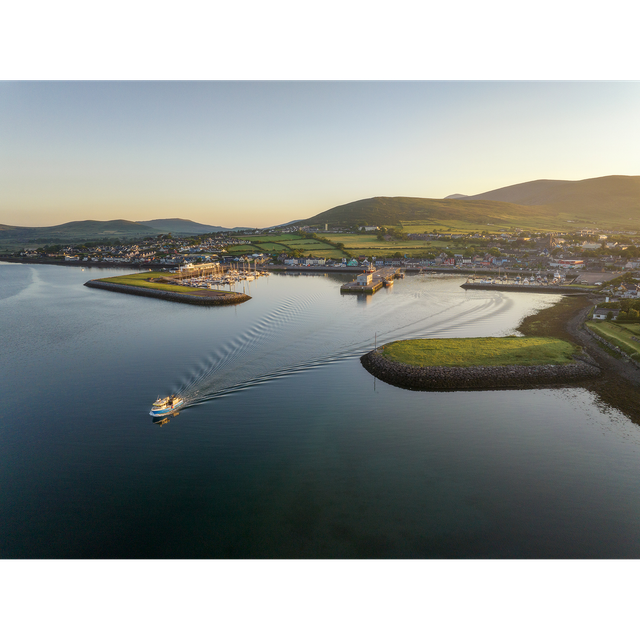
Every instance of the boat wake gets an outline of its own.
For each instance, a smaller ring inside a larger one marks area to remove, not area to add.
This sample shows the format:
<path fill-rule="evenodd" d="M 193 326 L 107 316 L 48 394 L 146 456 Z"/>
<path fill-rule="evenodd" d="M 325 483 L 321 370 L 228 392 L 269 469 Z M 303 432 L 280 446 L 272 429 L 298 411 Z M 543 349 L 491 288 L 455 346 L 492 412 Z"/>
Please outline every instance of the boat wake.
<path fill-rule="evenodd" d="M 463 293 L 445 300 L 420 288 L 403 296 L 397 296 L 371 310 L 367 306 L 356 324 L 351 313 L 337 318 L 332 305 L 323 305 L 320 295 L 303 298 L 295 297 L 287 298 L 248 329 L 232 337 L 212 351 L 196 370 L 173 389 L 173 393 L 185 400 L 181 410 L 282 378 L 339 362 L 358 358 L 378 345 L 400 339 L 424 337 L 456 337 L 468 335 L 470 323 L 476 327 L 486 325 L 485 332 L 488 336 L 497 314 L 508 313 L 513 305 L 512 297 L 500 292 Z"/>

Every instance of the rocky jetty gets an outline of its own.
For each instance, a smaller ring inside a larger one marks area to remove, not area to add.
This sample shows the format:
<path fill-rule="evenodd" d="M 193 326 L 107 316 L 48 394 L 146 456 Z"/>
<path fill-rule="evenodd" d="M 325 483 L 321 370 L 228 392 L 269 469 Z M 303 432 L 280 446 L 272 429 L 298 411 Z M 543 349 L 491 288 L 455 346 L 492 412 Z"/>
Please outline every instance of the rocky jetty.
<path fill-rule="evenodd" d="M 396 386 L 414 390 L 451 390 L 519 389 L 536 388 L 552 385 L 570 384 L 584 379 L 598 376 L 601 372 L 595 361 L 585 354 L 577 357 L 574 363 L 561 365 L 514 366 L 430 367 L 422 367 L 390 361 L 374 350 L 361 357 L 361 362 L 365 369 L 380 380 Z"/>
<path fill-rule="evenodd" d="M 83 284 L 87 287 L 105 289 L 111 291 L 140 296 L 157 298 L 169 301 L 197 305 L 209 306 L 238 304 L 251 299 L 249 295 L 233 292 L 219 292 L 207 290 L 202 290 L 194 289 L 194 294 L 185 294 L 174 292 L 126 285 L 106 282 L 98 280 L 91 280 Z"/>

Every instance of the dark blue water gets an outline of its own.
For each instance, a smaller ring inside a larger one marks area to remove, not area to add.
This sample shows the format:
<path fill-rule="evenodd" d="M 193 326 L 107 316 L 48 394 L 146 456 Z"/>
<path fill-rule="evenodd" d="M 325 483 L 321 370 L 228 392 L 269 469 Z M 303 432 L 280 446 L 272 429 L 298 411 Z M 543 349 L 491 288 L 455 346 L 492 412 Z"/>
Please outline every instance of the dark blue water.
<path fill-rule="evenodd" d="M 0 555 L 4 558 L 623 558 L 640 556 L 640 434 L 638 426 L 582 389 L 438 393 L 410 392 L 377 381 L 360 366 L 359 356 L 377 344 L 398 338 L 509 335 L 525 315 L 555 301 L 557 297 L 497 292 L 465 292 L 456 277 L 411 276 L 370 298 L 340 296 L 339 287 L 345 276 L 272 276 L 250 283 L 251 301 L 236 307 L 202 308 L 90 289 L 83 282 L 119 272 L 63 267 L 0 264 L 0 304 L 2 397 L 0 407 Z M 147 415 L 156 396 L 178 391 L 187 397 L 189 406 L 162 426 Z"/>

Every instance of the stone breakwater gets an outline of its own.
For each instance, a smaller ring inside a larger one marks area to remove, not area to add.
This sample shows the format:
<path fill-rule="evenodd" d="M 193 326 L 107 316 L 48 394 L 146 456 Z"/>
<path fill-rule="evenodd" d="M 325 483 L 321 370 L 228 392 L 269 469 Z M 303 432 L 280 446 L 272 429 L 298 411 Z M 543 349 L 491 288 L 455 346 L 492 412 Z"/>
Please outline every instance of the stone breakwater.
<path fill-rule="evenodd" d="M 462 289 L 481 290 L 514 291 L 520 292 L 539 293 L 561 293 L 567 295 L 582 295 L 586 293 L 591 293 L 593 289 L 583 288 L 573 285 L 569 286 L 539 285 L 506 284 L 472 283 L 467 282 L 461 285 Z"/>
<path fill-rule="evenodd" d="M 583 379 L 597 377 L 600 373 L 600 369 L 588 355 L 582 355 L 573 363 L 564 365 L 512 366 L 434 367 L 422 367 L 395 362 L 386 359 L 375 350 L 361 356 L 361 363 L 367 371 L 379 379 L 396 386 L 414 390 L 451 390 L 522 389 L 553 385 L 569 384 Z"/>
<path fill-rule="evenodd" d="M 133 295 L 156 298 L 169 301 L 197 305 L 207 306 L 240 304 L 252 298 L 245 294 L 230 292 L 216 292 L 195 290 L 193 295 L 133 286 L 104 282 L 97 280 L 91 280 L 84 283 L 84 286 L 103 289 Z"/>

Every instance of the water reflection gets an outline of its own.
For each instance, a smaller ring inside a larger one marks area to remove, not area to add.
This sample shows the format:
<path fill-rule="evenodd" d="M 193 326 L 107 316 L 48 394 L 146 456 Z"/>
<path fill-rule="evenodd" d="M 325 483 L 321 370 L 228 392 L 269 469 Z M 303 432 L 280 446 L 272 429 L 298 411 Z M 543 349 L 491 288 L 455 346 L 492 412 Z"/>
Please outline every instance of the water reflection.
<path fill-rule="evenodd" d="M 152 423 L 158 426 L 162 426 L 170 422 L 170 417 L 176 417 L 180 414 L 179 413 L 175 413 L 170 416 L 158 417 L 152 417 Z"/>

